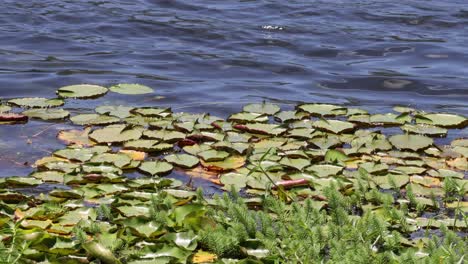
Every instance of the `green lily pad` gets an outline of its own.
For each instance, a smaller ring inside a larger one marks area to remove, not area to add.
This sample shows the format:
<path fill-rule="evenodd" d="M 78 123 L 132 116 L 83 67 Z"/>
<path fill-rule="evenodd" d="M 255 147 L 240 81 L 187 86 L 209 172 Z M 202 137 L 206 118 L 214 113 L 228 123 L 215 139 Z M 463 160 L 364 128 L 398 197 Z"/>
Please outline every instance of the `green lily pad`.
<path fill-rule="evenodd" d="M 142 205 L 136 205 L 132 206 L 121 206 L 116 208 L 123 216 L 128 217 L 147 216 L 149 215 L 150 210 L 148 206 Z"/>
<path fill-rule="evenodd" d="M 425 114 L 416 116 L 416 123 L 423 124 L 427 124 L 448 128 L 461 128 L 465 127 L 468 123 L 468 119 L 463 116 L 459 115 L 451 114 L 438 113 L 434 114 Z"/>
<path fill-rule="evenodd" d="M 308 172 L 312 173 L 318 177 L 322 178 L 340 175 L 344 168 L 340 166 L 331 165 L 325 164 L 320 164 L 318 165 L 314 165 L 310 166 L 305 169 Z"/>
<path fill-rule="evenodd" d="M 19 177 L 15 176 L 13 177 L 9 177 L 5 179 L 5 181 L 8 185 L 13 186 L 36 186 L 40 184 L 42 184 L 42 180 L 34 178 L 35 177 Z"/>
<path fill-rule="evenodd" d="M 86 84 L 81 84 L 77 85 L 71 85 L 62 87 L 57 90 L 57 93 L 60 97 L 65 98 L 81 98 L 79 99 L 93 98 L 101 96 L 107 93 L 108 89 L 104 87 L 96 85 Z"/>
<path fill-rule="evenodd" d="M 114 255 L 111 250 L 110 250 L 104 246 L 102 244 L 95 241 L 87 241 L 82 245 L 86 252 L 92 256 L 98 259 L 104 263 L 113 263 L 117 264 L 121 263 Z"/>
<path fill-rule="evenodd" d="M 389 138 L 390 143 L 395 147 L 399 149 L 407 149 L 415 151 L 418 151 L 426 148 L 432 145 L 433 144 L 433 140 L 431 138 L 419 135 L 403 134 L 399 135 L 394 135 L 390 137 Z"/>
<path fill-rule="evenodd" d="M 209 162 L 214 161 L 219 161 L 223 160 L 229 156 L 230 154 L 227 152 L 210 149 L 198 153 L 197 155 L 205 161 Z"/>
<path fill-rule="evenodd" d="M 58 107 L 63 105 L 64 101 L 61 99 L 55 99 L 41 98 L 37 97 L 35 98 L 24 98 L 12 99 L 7 102 L 9 103 L 18 106 L 22 107 L 35 108 L 43 108 Z"/>
<path fill-rule="evenodd" d="M 200 161 L 202 166 L 207 169 L 211 171 L 227 171 L 235 169 L 242 167 L 245 163 L 246 160 L 244 156 L 237 155 L 233 155 L 228 157 L 221 161 L 214 161 L 210 162 L 202 160 Z"/>
<path fill-rule="evenodd" d="M 162 108 L 146 107 L 142 107 L 140 108 L 136 108 L 132 110 L 132 113 L 138 114 L 147 117 L 160 117 L 162 118 L 170 116 L 172 113 L 170 108 Z"/>
<path fill-rule="evenodd" d="M 186 134 L 183 133 L 178 131 L 166 130 L 146 130 L 143 132 L 143 136 L 153 139 L 158 139 L 162 140 L 166 142 L 172 142 L 170 143 L 176 142 L 185 138 Z"/>
<path fill-rule="evenodd" d="M 287 130 L 286 129 L 274 124 L 269 124 L 251 123 L 253 124 L 248 123 L 250 124 L 241 125 L 237 125 L 233 126 L 237 129 L 238 129 L 252 133 L 259 134 L 263 134 L 277 136 L 285 132 Z"/>
<path fill-rule="evenodd" d="M 110 125 L 101 129 L 95 130 L 88 136 L 93 140 L 99 143 L 120 143 L 132 140 L 136 140 L 140 138 L 143 132 L 139 129 L 129 127 L 125 125 Z"/>
<path fill-rule="evenodd" d="M 6 105 L 0 104 L 0 113 L 2 113 L 9 112 L 11 109 L 11 107 Z"/>
<path fill-rule="evenodd" d="M 122 174 L 122 170 L 119 168 L 112 165 L 103 164 L 95 163 L 88 163 L 82 165 L 82 171 L 85 173 L 95 173 L 99 174 L 106 173 L 114 173 L 119 175 Z"/>
<path fill-rule="evenodd" d="M 121 120 L 118 118 L 113 116 L 94 114 L 81 114 L 73 116 L 69 119 L 75 124 L 80 125 L 105 125 L 110 124 L 117 123 Z"/>
<path fill-rule="evenodd" d="M 98 153 L 103 153 L 109 150 L 109 148 L 105 146 L 94 146 L 96 147 L 89 148 L 75 147 L 71 147 L 59 150 L 54 152 L 54 155 L 60 157 L 65 158 L 70 160 L 74 160 L 84 162 L 90 160 L 92 156 L 93 156 Z"/>
<path fill-rule="evenodd" d="M 199 163 L 199 159 L 197 157 L 187 154 L 173 154 L 166 156 L 164 159 L 169 162 L 175 165 L 180 167 L 189 169 L 194 167 Z"/>
<path fill-rule="evenodd" d="M 129 112 L 134 109 L 134 107 L 122 106 L 123 105 L 115 106 L 108 105 L 104 105 L 96 108 L 95 111 L 99 114 L 112 116 L 120 118 L 126 118 L 131 116 L 133 115 Z"/>
<path fill-rule="evenodd" d="M 122 94 L 133 95 L 144 94 L 153 93 L 154 91 L 153 89 L 147 86 L 139 84 L 116 84 L 118 85 L 111 86 L 109 89 L 110 91 Z"/>
<path fill-rule="evenodd" d="M 400 174 L 387 174 L 389 175 L 381 176 L 376 176 L 372 177 L 372 181 L 380 187 L 380 188 L 385 189 L 390 189 L 396 187 L 396 188 L 400 188 L 405 185 L 409 182 L 409 177 L 408 175 Z"/>
<path fill-rule="evenodd" d="M 246 112 L 258 113 L 263 114 L 272 115 L 280 111 L 280 107 L 276 105 L 267 103 L 262 103 L 260 104 L 256 103 L 254 104 L 250 104 L 246 105 L 243 107 L 243 111 Z"/>
<path fill-rule="evenodd" d="M 248 123 L 246 122 L 254 123 L 258 122 L 259 123 L 263 123 L 268 122 L 269 118 L 268 119 L 268 115 L 260 113 L 242 112 L 240 113 L 232 114 L 228 119 L 228 121 L 232 121 L 240 123 Z"/>
<path fill-rule="evenodd" d="M 35 172 L 30 175 L 30 176 L 41 180 L 45 182 L 52 182 L 63 183 L 64 179 L 64 174 L 63 172 L 55 171 L 43 171 L 39 172 Z"/>
<path fill-rule="evenodd" d="M 231 190 L 231 186 L 233 186 L 238 190 L 239 190 L 246 187 L 248 170 L 244 173 L 243 173 L 235 171 L 231 172 L 223 173 L 220 177 L 220 182 L 225 185 L 223 189 L 227 190 Z"/>
<path fill-rule="evenodd" d="M 308 159 L 297 158 L 293 158 L 283 157 L 280 161 L 279 163 L 287 167 L 293 168 L 299 170 L 301 170 L 310 165 L 310 160 Z"/>
<path fill-rule="evenodd" d="M 93 158 L 89 161 L 95 163 L 109 163 L 114 165 L 117 167 L 122 168 L 130 164 L 132 160 L 128 155 L 120 153 L 101 153 L 91 157 Z"/>
<path fill-rule="evenodd" d="M 380 174 L 386 172 L 389 168 L 390 167 L 386 164 L 382 163 L 369 162 L 365 162 L 360 164 L 359 163 L 359 167 L 363 169 L 367 172 L 371 174 Z"/>
<path fill-rule="evenodd" d="M 283 123 L 295 121 L 303 119 L 307 117 L 307 114 L 303 112 L 291 111 L 282 111 L 275 114 L 275 119 L 278 120 Z"/>
<path fill-rule="evenodd" d="M 341 106 L 328 104 L 304 104 L 299 106 L 298 107 L 298 108 L 314 116 L 333 116 L 342 115 L 346 114 L 347 110 L 346 108 Z"/>
<path fill-rule="evenodd" d="M 161 175 L 169 173 L 173 168 L 173 166 L 169 163 L 162 161 L 145 161 L 147 162 L 142 162 L 138 169 L 143 172 L 147 173 L 154 176 L 155 175 Z"/>
<path fill-rule="evenodd" d="M 454 147 L 460 146 L 461 147 L 468 147 L 468 139 L 464 139 L 463 138 L 459 139 L 456 139 L 451 142 L 451 146 Z"/>
<path fill-rule="evenodd" d="M 44 164 L 40 166 L 50 170 L 55 170 L 67 173 L 72 173 L 79 169 L 80 165 L 75 163 L 73 163 L 66 161 L 52 161 L 50 162 L 44 163 Z"/>
<path fill-rule="evenodd" d="M 125 142 L 124 144 L 124 148 L 127 149 L 142 151 L 149 152 L 159 152 L 173 149 L 173 144 L 163 143 L 161 143 L 157 140 L 152 140 L 140 139 L 138 140 L 134 140 Z"/>
<path fill-rule="evenodd" d="M 420 124 L 413 125 L 411 124 L 406 124 L 402 126 L 401 125 L 401 129 L 406 132 L 417 134 L 433 136 L 445 136 L 447 133 L 447 129 L 435 126 Z"/>
<path fill-rule="evenodd" d="M 313 126 L 314 127 L 318 129 L 323 130 L 337 134 L 352 131 L 354 128 L 354 124 L 348 122 L 337 120 L 326 120 L 323 119 L 316 121 L 312 124 Z"/>
<path fill-rule="evenodd" d="M 21 113 L 31 118 L 36 118 L 44 120 L 56 120 L 63 119 L 67 118 L 70 114 L 68 111 L 61 109 L 32 109 L 24 111 Z"/>
<path fill-rule="evenodd" d="M 49 194 L 50 196 L 62 198 L 73 199 L 79 199 L 83 197 L 83 193 L 79 191 L 75 190 L 68 190 L 60 189 L 56 189 L 49 192 Z"/>

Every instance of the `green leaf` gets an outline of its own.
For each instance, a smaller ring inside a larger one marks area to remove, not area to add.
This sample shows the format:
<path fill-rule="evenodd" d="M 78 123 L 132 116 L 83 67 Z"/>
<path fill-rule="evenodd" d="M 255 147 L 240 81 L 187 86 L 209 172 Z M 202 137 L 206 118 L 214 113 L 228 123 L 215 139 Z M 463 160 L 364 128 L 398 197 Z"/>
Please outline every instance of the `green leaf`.
<path fill-rule="evenodd" d="M 310 160 L 306 159 L 298 158 L 293 158 L 283 157 L 280 161 L 279 163 L 288 167 L 294 168 L 298 170 L 301 170 L 306 167 L 310 165 Z"/>
<path fill-rule="evenodd" d="M 102 153 L 94 156 L 90 161 L 94 163 L 109 163 L 114 165 L 117 167 L 122 168 L 130 164 L 132 160 L 128 155 L 120 153 Z"/>
<path fill-rule="evenodd" d="M 142 162 L 138 169 L 142 171 L 149 174 L 154 176 L 155 175 L 161 175 L 169 173 L 173 168 L 173 166 L 169 163 L 161 161 L 145 161 L 147 162 Z"/>
<path fill-rule="evenodd" d="M 120 105 L 118 106 L 104 105 L 96 108 L 95 110 L 98 114 L 114 116 L 120 118 L 126 118 L 131 116 L 133 115 L 129 112 L 135 108 L 131 107 L 125 106 Z"/>
<path fill-rule="evenodd" d="M 263 102 L 262 104 L 257 104 L 259 103 L 245 105 L 243 108 L 243 111 L 246 112 L 258 113 L 263 114 L 272 115 L 276 113 L 280 110 L 280 107 L 276 105 Z"/>
<path fill-rule="evenodd" d="M 299 106 L 298 107 L 298 108 L 314 116 L 333 116 L 342 115 L 346 114 L 347 110 L 346 108 L 341 106 L 328 104 L 304 104 Z"/>
<path fill-rule="evenodd" d="M 197 157 L 187 154 L 173 154 L 166 156 L 164 159 L 169 162 L 177 166 L 184 168 L 192 168 L 196 166 L 199 162 L 199 160 Z"/>
<path fill-rule="evenodd" d="M 57 92 L 58 95 L 63 98 L 78 98 L 82 99 L 89 98 L 93 98 L 101 96 L 107 93 L 108 89 L 104 87 L 96 85 L 86 84 L 78 84 L 80 85 L 75 85 L 65 86 L 58 89 Z"/>
<path fill-rule="evenodd" d="M 106 115 L 92 114 L 81 114 L 73 116 L 69 119 L 75 124 L 80 125 L 105 125 L 110 124 L 117 123 L 121 120 L 120 119 L 116 117 Z"/>
<path fill-rule="evenodd" d="M 445 136 L 447 133 L 447 129 L 435 126 L 420 124 L 416 124 L 414 125 L 410 124 L 406 124 L 400 127 L 403 131 L 411 133 L 424 135 L 435 136 Z"/>
<path fill-rule="evenodd" d="M 113 92 L 119 93 L 122 94 L 133 95 L 144 94 L 153 93 L 154 91 L 153 89 L 147 86 L 139 84 L 116 84 L 118 85 L 111 86 L 109 89 Z"/>
<path fill-rule="evenodd" d="M 44 120 L 54 120 L 63 119 L 67 118 L 70 114 L 68 111 L 61 109 L 31 109 L 29 110 L 23 111 L 22 114 L 26 115 L 31 118 L 36 118 Z"/>
<path fill-rule="evenodd" d="M 139 139 L 142 134 L 142 130 L 134 128 L 130 128 L 125 125 L 110 125 L 101 129 L 94 130 L 89 136 L 93 140 L 99 143 L 121 143 L 126 141 L 135 140 Z"/>
<path fill-rule="evenodd" d="M 348 122 L 337 120 L 325 120 L 321 120 L 315 121 L 312 125 L 316 128 L 337 134 L 352 131 L 354 128 L 354 124 Z"/>
<path fill-rule="evenodd" d="M 462 128 L 468 125 L 468 119 L 463 116 L 452 114 L 437 113 L 433 114 L 425 114 L 421 115 L 418 117 L 416 117 L 416 123 L 423 124 L 428 124 L 436 126 L 439 126 L 447 128 Z"/>
<path fill-rule="evenodd" d="M 55 99 L 41 98 L 38 97 L 34 98 L 24 98 L 12 99 L 7 102 L 9 103 L 18 106 L 22 107 L 35 108 L 46 108 L 62 106 L 65 102 L 61 99 Z"/>
<path fill-rule="evenodd" d="M 223 151 L 219 151 L 211 149 L 210 149 L 198 153 L 197 155 L 205 161 L 209 162 L 216 161 L 221 161 L 228 157 L 229 157 L 230 154 L 227 152 Z"/>
<path fill-rule="evenodd" d="M 426 148 L 432 145 L 433 144 L 433 140 L 431 138 L 423 136 L 417 135 L 406 134 L 402 134 L 400 135 L 394 135 L 389 138 L 390 143 L 395 147 L 399 149 L 410 149 L 408 150 L 418 151 Z"/>
<path fill-rule="evenodd" d="M 92 241 L 84 242 L 86 243 L 82 244 L 83 247 L 86 251 L 88 253 L 92 256 L 107 264 L 116 264 L 121 263 L 113 254 L 109 249 L 105 247 L 101 244 L 93 240 Z"/>
<path fill-rule="evenodd" d="M 340 166 L 331 165 L 325 164 L 319 164 L 317 165 L 313 165 L 306 168 L 306 171 L 310 172 L 317 176 L 318 177 L 323 178 L 332 176 L 336 176 L 340 175 L 344 168 Z"/>

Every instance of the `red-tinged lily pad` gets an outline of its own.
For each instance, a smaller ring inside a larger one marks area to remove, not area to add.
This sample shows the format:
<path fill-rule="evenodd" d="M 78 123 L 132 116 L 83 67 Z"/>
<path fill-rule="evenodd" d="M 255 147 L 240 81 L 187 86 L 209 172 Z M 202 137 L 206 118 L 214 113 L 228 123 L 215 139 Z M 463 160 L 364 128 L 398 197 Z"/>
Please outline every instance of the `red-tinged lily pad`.
<path fill-rule="evenodd" d="M 28 117 L 27 115 L 12 113 L 0 113 L 0 124 L 4 122 L 9 123 L 27 122 L 28 121 Z"/>
<path fill-rule="evenodd" d="M 87 146 L 91 146 L 96 144 L 96 143 L 89 139 L 89 134 L 91 131 L 91 127 L 88 127 L 82 130 L 63 130 L 58 133 L 57 138 L 65 143 L 69 145 L 75 144 L 76 145 Z"/>

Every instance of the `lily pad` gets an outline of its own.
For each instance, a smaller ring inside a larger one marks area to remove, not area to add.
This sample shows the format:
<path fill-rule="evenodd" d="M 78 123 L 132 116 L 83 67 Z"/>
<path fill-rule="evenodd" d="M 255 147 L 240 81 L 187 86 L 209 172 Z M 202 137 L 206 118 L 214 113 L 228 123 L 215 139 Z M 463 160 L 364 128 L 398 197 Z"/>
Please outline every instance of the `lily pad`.
<path fill-rule="evenodd" d="M 206 150 L 198 153 L 197 155 L 205 161 L 209 162 L 214 161 L 219 161 L 223 160 L 229 156 L 230 155 L 228 152 L 209 149 L 211 150 Z"/>
<path fill-rule="evenodd" d="M 105 146 L 97 146 L 95 147 L 90 148 L 74 147 L 70 147 L 65 149 L 59 150 L 54 152 L 54 155 L 60 157 L 65 158 L 71 160 L 81 161 L 82 162 L 90 160 L 92 156 L 93 156 L 97 153 L 103 153 L 109 150 L 109 148 Z"/>
<path fill-rule="evenodd" d="M 423 124 L 427 124 L 448 128 L 461 128 L 465 127 L 468 123 L 468 119 L 463 116 L 459 115 L 439 113 L 434 113 L 436 114 L 425 114 L 417 116 L 416 117 L 416 123 Z"/>
<path fill-rule="evenodd" d="M 297 107 L 300 109 L 314 116 L 333 116 L 342 115 L 346 114 L 347 110 L 346 108 L 338 105 L 324 104 L 304 104 Z"/>
<path fill-rule="evenodd" d="M 279 163 L 287 167 L 293 168 L 299 170 L 301 170 L 306 167 L 310 165 L 310 160 L 306 159 L 298 158 L 291 158 L 285 157 L 281 159 Z"/>
<path fill-rule="evenodd" d="M 120 143 L 132 140 L 136 140 L 140 138 L 142 134 L 141 129 L 131 128 L 125 125 L 110 125 L 101 129 L 95 130 L 88 136 L 93 140 L 99 143 Z"/>
<path fill-rule="evenodd" d="M 84 146 L 91 146 L 95 144 L 96 143 L 89 139 L 89 134 L 91 131 L 91 127 L 88 127 L 83 130 L 63 130 L 58 133 L 57 138 L 67 144 L 74 144 Z"/>
<path fill-rule="evenodd" d="M 433 140 L 431 138 L 419 135 L 403 134 L 399 135 L 394 135 L 390 137 L 389 138 L 390 143 L 394 146 L 399 149 L 410 149 L 408 150 L 418 151 L 426 148 L 432 145 L 433 144 Z"/>
<path fill-rule="evenodd" d="M 445 136 L 447 133 L 447 129 L 435 126 L 429 125 L 418 124 L 414 125 L 410 124 L 406 124 L 402 126 L 401 125 L 401 129 L 406 132 L 417 134 L 433 136 Z"/>
<path fill-rule="evenodd" d="M 382 176 L 378 176 L 372 177 L 372 181 L 377 184 L 380 188 L 386 189 L 390 189 L 396 187 L 396 188 L 400 188 L 405 185 L 409 182 L 409 177 L 408 175 L 400 174 L 387 174 L 389 175 Z"/>
<path fill-rule="evenodd" d="M 91 157 L 93 158 L 89 161 L 95 163 L 109 163 L 114 165 L 117 167 L 122 168 L 130 164 L 131 163 L 131 159 L 128 155 L 121 153 L 101 153 Z"/>
<path fill-rule="evenodd" d="M 110 124 L 117 123 L 121 120 L 118 118 L 113 116 L 94 114 L 81 114 L 73 116 L 69 119 L 75 124 L 80 125 L 105 125 Z"/>
<path fill-rule="evenodd" d="M 122 106 L 123 105 L 115 106 L 108 105 L 104 105 L 96 108 L 95 110 L 98 114 L 114 116 L 120 118 L 126 118 L 131 116 L 133 115 L 129 112 L 134 109 L 134 107 Z"/>
<path fill-rule="evenodd" d="M 199 163 L 199 159 L 197 157 L 187 154 L 172 154 L 165 157 L 165 160 L 177 166 L 184 168 L 192 168 L 196 166 Z"/>
<path fill-rule="evenodd" d="M 22 107 L 35 108 L 43 108 L 58 107 L 63 105 L 64 101 L 61 99 L 55 99 L 41 98 L 37 97 L 35 98 L 24 98 L 12 99 L 7 102 L 9 103 L 18 106 Z"/>
<path fill-rule="evenodd" d="M 344 168 L 340 166 L 331 165 L 327 164 L 320 164 L 318 165 L 313 165 L 306 168 L 306 171 L 310 172 L 317 176 L 318 177 L 322 178 L 340 175 Z"/>
<path fill-rule="evenodd" d="M 31 109 L 29 110 L 23 111 L 22 114 L 26 115 L 31 118 L 36 118 L 44 120 L 56 120 L 63 119 L 67 118 L 70 114 L 68 111 L 61 109 Z"/>
<path fill-rule="evenodd" d="M 227 119 L 230 121 L 232 121 L 240 123 L 246 123 L 248 122 L 253 123 L 260 122 L 258 123 L 263 123 L 268 122 L 269 118 L 268 119 L 268 115 L 259 113 L 241 112 L 242 113 L 237 113 L 232 115 Z"/>
<path fill-rule="evenodd" d="M 243 156 L 237 155 L 233 155 L 221 161 L 216 161 L 210 162 L 202 160 L 200 161 L 202 166 L 209 170 L 214 171 L 227 171 L 235 169 L 242 167 L 245 163 L 245 157 Z"/>
<path fill-rule="evenodd" d="M 351 131 L 354 129 L 354 124 L 348 122 L 337 120 L 330 120 L 320 119 L 322 120 L 315 121 L 312 125 L 312 126 L 321 130 L 323 130 L 337 134 L 346 132 Z"/>
<path fill-rule="evenodd" d="M 147 86 L 139 84 L 119 84 L 112 86 L 108 89 L 114 92 L 122 94 L 133 95 L 144 94 L 153 93 L 154 91 L 153 89 Z"/>
<path fill-rule="evenodd" d="M 77 85 L 71 85 L 62 87 L 57 90 L 57 94 L 61 97 L 64 98 L 78 98 L 80 99 L 93 98 L 101 96 L 107 93 L 108 89 L 104 87 L 96 85 L 86 84 L 81 84 Z"/>
<path fill-rule="evenodd" d="M 125 142 L 124 144 L 124 148 L 126 149 L 143 151 L 148 152 L 159 152 L 173 149 L 173 144 L 163 143 L 161 143 L 157 140 L 152 140 L 140 139 L 138 140 L 134 140 Z"/>
<path fill-rule="evenodd" d="M 142 162 L 138 169 L 144 172 L 154 176 L 155 175 L 161 175 L 166 174 L 172 171 L 173 167 L 170 163 L 162 161 L 149 161 L 145 162 Z"/>
<path fill-rule="evenodd" d="M 267 103 L 263 103 L 259 104 L 255 103 L 256 104 L 250 104 L 246 105 L 243 107 L 243 111 L 246 112 L 258 113 L 263 114 L 272 115 L 280 111 L 280 107 L 276 105 Z"/>

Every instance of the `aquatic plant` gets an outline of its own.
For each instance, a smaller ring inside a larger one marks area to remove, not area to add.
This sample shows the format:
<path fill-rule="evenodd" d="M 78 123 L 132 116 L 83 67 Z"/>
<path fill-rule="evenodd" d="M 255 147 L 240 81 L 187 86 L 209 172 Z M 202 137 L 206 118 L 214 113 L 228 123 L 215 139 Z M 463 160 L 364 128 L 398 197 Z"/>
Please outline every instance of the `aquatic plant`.
<path fill-rule="evenodd" d="M 106 263 L 193 263 L 215 262 L 227 263 L 239 261 L 282 263 L 286 262 L 309 263 L 321 262 L 396 263 L 429 262 L 462 263 L 466 253 L 467 203 L 468 139 L 454 139 L 449 145 L 440 144 L 440 137 L 450 135 L 452 129 L 464 129 L 468 124 L 468 119 L 460 115 L 445 113 L 429 113 L 405 107 L 395 107 L 395 113 L 371 114 L 364 110 L 329 104 L 305 103 L 283 112 L 278 105 L 264 102 L 249 104 L 225 119 L 205 114 L 177 113 L 166 107 L 144 106 L 101 105 L 92 113 L 77 113 L 66 108 L 68 100 L 97 98 L 111 92 L 135 96 L 154 92 L 150 87 L 134 84 L 120 84 L 108 88 L 95 85 L 84 84 L 61 87 L 57 92 L 58 98 L 13 98 L 0 104 L 0 124 L 7 125 L 23 124 L 32 118 L 45 122 L 67 122 L 75 128 L 58 132 L 57 138 L 67 146 L 37 160 L 34 172 L 26 176 L 13 176 L 0 179 L 0 260 L 6 262 L 51 262 L 84 263 L 96 260 Z M 214 183 L 225 195 L 213 199 L 193 190 L 190 181 L 186 184 L 169 176 L 175 172 Z M 31 195 L 23 189 L 39 186 L 51 191 L 38 195 Z"/>

